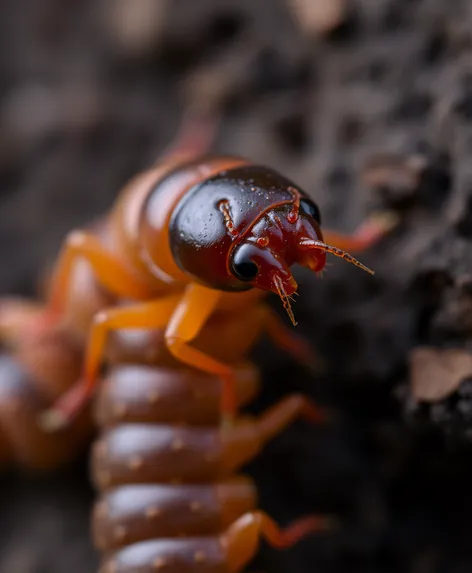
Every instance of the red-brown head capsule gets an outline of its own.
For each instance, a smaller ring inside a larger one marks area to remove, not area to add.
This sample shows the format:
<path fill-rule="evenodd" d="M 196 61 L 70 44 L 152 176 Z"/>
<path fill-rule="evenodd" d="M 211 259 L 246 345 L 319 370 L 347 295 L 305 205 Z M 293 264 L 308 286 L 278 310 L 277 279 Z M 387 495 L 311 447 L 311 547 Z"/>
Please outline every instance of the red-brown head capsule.
<path fill-rule="evenodd" d="M 291 265 L 299 264 L 318 272 L 325 266 L 327 251 L 340 256 L 361 267 L 368 270 L 345 252 L 325 244 L 320 227 L 320 214 L 316 204 L 300 189 L 287 179 L 271 169 L 254 165 L 244 165 L 217 174 L 191 189 L 181 200 L 176 207 L 169 226 L 171 250 L 176 264 L 195 279 L 210 287 L 228 291 L 242 291 L 253 287 L 274 292 L 280 296 L 292 320 L 289 298 L 297 290 L 297 284 L 290 270 Z"/>

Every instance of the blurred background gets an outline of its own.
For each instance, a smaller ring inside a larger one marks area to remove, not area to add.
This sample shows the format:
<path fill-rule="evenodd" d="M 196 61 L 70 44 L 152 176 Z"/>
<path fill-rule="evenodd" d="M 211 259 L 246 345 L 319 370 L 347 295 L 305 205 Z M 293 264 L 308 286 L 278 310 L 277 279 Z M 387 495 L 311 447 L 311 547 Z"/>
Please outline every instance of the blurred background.
<path fill-rule="evenodd" d="M 303 187 L 320 204 L 324 227 L 352 233 L 371 212 L 394 212 L 400 222 L 388 237 L 360 257 L 378 272 L 374 278 L 335 260 L 321 281 L 300 272 L 300 296 L 295 308 L 300 330 L 323 356 L 325 371 L 314 379 L 263 341 L 254 355 L 264 372 L 264 391 L 252 409 L 257 412 L 292 390 L 307 393 L 334 412 L 330 425 L 313 429 L 297 423 L 267 447 L 263 455 L 248 468 L 260 487 L 262 508 L 283 524 L 305 512 L 332 513 L 340 518 L 339 530 L 307 540 L 283 555 L 263 547 L 251 570 L 298 573 L 458 573 L 472 570 L 472 449 L 469 443 L 472 426 L 472 372 L 452 361 L 441 371 L 434 354 L 426 358 L 429 379 L 417 367 L 413 378 L 409 368 L 413 348 L 426 345 L 467 352 L 472 340 L 472 34 L 472 4 L 465 0 L 78 0 L 3 0 L 0 9 L 0 293 L 34 295 L 42 269 L 53 259 L 67 230 L 85 225 L 108 210 L 124 182 L 151 163 L 170 145 L 189 107 L 221 118 L 213 151 L 242 155 L 277 169 Z M 53 476 L 35 477 L 6 473 L 0 479 L 0 572 L 5 573 L 43 573 L 96 571 L 97 558 L 89 539 L 89 513 L 93 497 L 85 458 Z M 431 377 L 439 389 L 434 400 L 424 398 Z"/>

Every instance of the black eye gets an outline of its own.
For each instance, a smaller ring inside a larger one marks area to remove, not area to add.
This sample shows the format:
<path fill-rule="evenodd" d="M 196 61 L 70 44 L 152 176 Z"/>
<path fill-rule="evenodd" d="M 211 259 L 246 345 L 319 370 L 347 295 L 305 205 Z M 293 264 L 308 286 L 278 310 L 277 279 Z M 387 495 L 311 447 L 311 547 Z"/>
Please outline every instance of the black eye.
<path fill-rule="evenodd" d="M 248 257 L 248 253 L 244 253 L 245 249 L 243 245 L 243 247 L 237 250 L 234 255 L 231 267 L 234 274 L 238 279 L 244 282 L 249 282 L 255 279 L 257 275 L 259 270 L 258 265 L 254 262 Z"/>
<path fill-rule="evenodd" d="M 250 261 L 245 261 L 247 262 L 242 262 L 238 264 L 233 264 L 233 272 L 237 278 L 243 281 L 252 281 L 257 275 L 258 271 L 258 267 L 254 262 Z"/>
<path fill-rule="evenodd" d="M 312 200 L 306 198 L 300 199 L 300 207 L 299 212 L 308 215 L 314 218 L 316 222 L 320 225 L 321 223 L 321 215 L 320 211 L 318 207 Z"/>

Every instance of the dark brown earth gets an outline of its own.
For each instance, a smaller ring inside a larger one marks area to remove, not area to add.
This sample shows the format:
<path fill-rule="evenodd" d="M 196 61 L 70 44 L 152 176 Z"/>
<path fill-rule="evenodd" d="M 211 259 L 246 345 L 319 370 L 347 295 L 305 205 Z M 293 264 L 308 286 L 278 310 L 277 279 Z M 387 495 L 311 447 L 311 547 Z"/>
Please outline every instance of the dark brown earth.
<path fill-rule="evenodd" d="M 472 450 L 466 432 L 471 417 L 470 381 L 465 381 L 459 393 L 433 409 L 404 397 L 409 350 L 420 343 L 467 348 L 472 343 L 472 35 L 472 6 L 468 0 L 353 0 L 353 8 L 334 30 L 311 40 L 300 32 L 281 1 L 174 0 L 166 20 L 148 19 L 152 24 L 147 41 L 142 29 L 134 43 L 120 42 L 114 32 L 119 1 L 4 0 L 0 8 L 0 258 L 0 293 L 34 293 L 39 272 L 55 254 L 65 233 L 107 210 L 124 181 L 152 161 L 172 138 L 182 113 L 180 79 L 219 58 L 233 62 L 221 70 L 221 82 L 234 73 L 239 80 L 229 91 L 216 151 L 241 154 L 279 169 L 308 190 L 321 206 L 324 226 L 351 232 L 372 209 L 393 208 L 402 222 L 391 236 L 361 258 L 378 272 L 374 278 L 336 260 L 322 281 L 300 273 L 301 290 L 296 309 L 300 332 L 308 336 L 325 360 L 326 374 L 314 380 L 263 342 L 254 355 L 265 371 L 265 391 L 253 409 L 257 411 L 294 389 L 308 393 L 334 411 L 332 425 L 313 429 L 299 422 L 273 442 L 250 468 L 261 490 L 261 506 L 283 524 L 307 511 L 337 514 L 340 530 L 308 540 L 282 555 L 264 547 L 255 565 L 260 571 L 300 573 L 458 573 L 472 570 Z M 59 476 L 38 479 L 5 475 L 0 488 L 0 572 L 5 573 L 81 573 L 96 570 L 96 558 L 88 538 L 88 514 L 92 497 L 85 460 Z M 420 157 L 425 165 L 419 175 L 403 158 L 386 171 L 386 181 L 375 190 L 362 177 L 363 164 L 379 153 Z"/>

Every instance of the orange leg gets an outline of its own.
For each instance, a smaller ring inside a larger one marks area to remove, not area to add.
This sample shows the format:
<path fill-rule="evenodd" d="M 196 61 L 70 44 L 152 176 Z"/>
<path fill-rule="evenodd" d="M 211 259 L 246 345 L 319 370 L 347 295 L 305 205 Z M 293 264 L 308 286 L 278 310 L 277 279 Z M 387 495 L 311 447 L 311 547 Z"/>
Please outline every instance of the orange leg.
<path fill-rule="evenodd" d="M 314 423 L 324 422 L 326 418 L 325 414 L 308 398 L 300 394 L 292 394 L 281 400 L 264 413 L 259 419 L 258 425 L 262 441 L 266 442 L 281 432 L 291 423 L 297 418 L 301 416 L 309 422 Z"/>
<path fill-rule="evenodd" d="M 255 555 L 262 537 L 273 547 L 279 549 L 289 548 L 310 534 L 328 529 L 332 526 L 333 521 L 330 517 L 316 516 L 309 516 L 298 520 L 285 529 L 281 529 L 276 522 L 265 513 L 260 511 L 255 511 L 243 515 L 235 522 L 229 528 L 221 537 L 221 545 L 226 548 L 229 573 L 239 573 Z"/>
<path fill-rule="evenodd" d="M 220 377 L 223 383 L 222 402 L 223 423 L 231 422 L 236 412 L 235 383 L 235 376 L 233 368 L 192 347 L 189 343 L 197 336 L 215 309 L 221 297 L 221 292 L 193 283 L 188 286 L 184 296 L 174 313 L 169 323 L 165 333 L 166 344 L 170 352 L 179 360 L 195 368 Z"/>
<path fill-rule="evenodd" d="M 168 322 L 182 295 L 173 295 L 157 301 L 142 303 L 136 305 L 109 309 L 99 312 L 94 320 L 89 337 L 86 351 L 84 371 L 82 379 L 64 395 L 60 399 L 52 408 L 44 413 L 41 418 L 41 425 L 48 430 L 54 430 L 63 426 L 74 416 L 91 396 L 95 388 L 109 331 L 116 329 L 152 329 L 163 328 Z"/>
<path fill-rule="evenodd" d="M 54 273 L 48 310 L 56 316 L 63 312 L 69 288 L 71 275 L 75 261 L 79 258 L 85 259 L 91 266 L 100 284 L 112 293 L 118 296 L 138 300 L 143 300 L 150 298 L 151 294 L 148 287 L 128 269 L 124 265 L 114 254 L 106 250 L 96 237 L 89 233 L 81 231 L 73 231 L 67 237 Z"/>
<path fill-rule="evenodd" d="M 313 370 L 319 365 L 319 359 L 314 354 L 313 350 L 306 340 L 296 334 L 286 326 L 274 310 L 268 307 L 264 307 L 264 326 L 267 333 L 274 343 L 274 344 L 292 355 L 295 360 Z"/>
<path fill-rule="evenodd" d="M 280 433 L 297 418 L 302 417 L 311 423 L 323 423 L 328 419 L 327 415 L 310 400 L 302 395 L 294 394 L 284 398 L 257 418 L 241 419 L 228 432 L 222 439 L 225 444 L 224 469 L 228 472 L 234 472 L 238 470 L 245 464 L 251 461 L 261 450 L 268 441 Z M 249 431 L 251 439 L 247 439 Z"/>
<path fill-rule="evenodd" d="M 346 235 L 333 231 L 328 230 L 323 232 L 324 239 L 326 243 L 331 244 L 343 250 L 353 253 L 358 253 L 363 251 L 374 245 L 387 235 L 398 223 L 398 218 L 391 213 L 387 212 L 373 215 L 365 220 L 356 230 L 352 235 Z"/>

